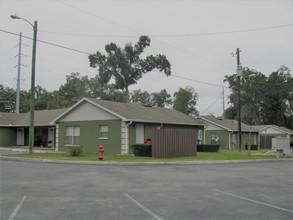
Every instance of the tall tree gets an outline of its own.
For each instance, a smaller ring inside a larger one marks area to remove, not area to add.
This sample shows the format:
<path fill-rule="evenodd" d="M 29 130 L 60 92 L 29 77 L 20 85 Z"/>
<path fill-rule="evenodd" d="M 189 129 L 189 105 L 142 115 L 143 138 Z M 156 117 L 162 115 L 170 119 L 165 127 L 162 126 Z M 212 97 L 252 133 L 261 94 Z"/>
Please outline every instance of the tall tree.
<path fill-rule="evenodd" d="M 70 73 L 72 74 L 66 76 L 66 82 L 65 84 L 60 86 L 58 93 L 59 93 L 57 98 L 58 98 L 60 103 L 60 107 L 68 107 L 72 105 L 81 99 L 85 97 L 91 97 L 92 92 L 91 91 L 90 85 L 90 81 L 87 76 L 81 76 L 80 73 Z"/>
<path fill-rule="evenodd" d="M 262 104 L 263 99 L 263 95 L 265 91 L 266 76 L 263 74 L 254 70 L 248 68 L 244 68 L 243 73 L 241 79 L 240 87 L 238 89 L 237 79 L 237 75 L 235 74 L 229 76 L 225 76 L 224 81 L 227 81 L 232 92 L 229 97 L 231 101 L 229 102 L 233 104 L 232 108 L 236 108 L 238 100 L 237 97 L 237 92 L 240 88 L 241 115 L 243 116 L 241 118 L 244 123 L 251 124 L 260 124 L 262 121 L 262 117 L 261 112 L 263 107 Z M 234 109 L 234 114 L 229 116 L 235 115 L 232 119 L 237 119 L 236 109 Z"/>
<path fill-rule="evenodd" d="M 166 89 L 164 89 L 159 92 L 154 92 L 151 94 L 152 98 L 152 101 L 153 105 L 157 105 L 159 107 L 170 107 L 172 103 L 172 99 L 170 94 L 168 93 Z"/>
<path fill-rule="evenodd" d="M 293 129 L 293 80 L 291 76 L 290 71 L 287 67 L 283 66 L 282 67 L 268 76 L 268 77 L 261 73 L 254 70 L 250 70 L 249 68 L 244 68 L 240 89 L 241 93 L 241 109 L 243 122 L 249 124 L 274 124 L 287 127 Z M 237 92 L 238 88 L 236 82 L 236 74 L 226 76 L 224 81 L 228 82 L 232 92 L 230 96 L 230 101 L 234 108 L 237 103 Z"/>
<path fill-rule="evenodd" d="M 49 92 L 45 89 L 38 85 L 35 89 L 35 110 L 39 110 L 48 109 L 48 104 L 51 99 L 50 92 Z"/>
<path fill-rule="evenodd" d="M 134 90 L 131 94 L 131 99 L 130 97 L 131 102 L 140 102 L 147 105 L 152 105 L 151 100 L 151 95 L 146 91 L 142 92 L 139 88 L 138 90 Z"/>
<path fill-rule="evenodd" d="M 188 87 L 183 88 L 185 89 L 181 88 L 177 91 L 179 92 L 175 92 L 173 97 L 175 98 L 174 102 L 173 103 L 173 108 L 185 114 L 189 115 L 194 116 L 198 115 L 198 111 L 197 111 L 196 107 L 198 96 L 198 95 L 193 88 L 189 87 Z"/>
<path fill-rule="evenodd" d="M 146 73 L 156 69 L 163 71 L 168 77 L 171 73 L 171 65 L 165 55 L 159 54 L 155 56 L 151 55 L 144 58 L 140 57 L 144 51 L 146 47 L 149 47 L 151 41 L 148 36 L 141 36 L 138 41 L 134 46 L 130 43 L 125 45 L 123 50 L 114 43 L 111 43 L 105 46 L 105 48 L 107 55 L 102 55 L 99 51 L 94 54 L 91 54 L 89 57 L 90 66 L 94 68 L 98 67 L 99 74 L 100 78 L 103 83 L 108 83 L 112 78 L 115 79 L 115 84 L 116 89 L 120 89 L 126 93 L 127 98 L 127 102 L 129 102 L 129 86 L 134 84 Z"/>
<path fill-rule="evenodd" d="M 5 85 L 0 84 L 0 111 L 3 112 L 14 112 L 15 110 L 15 102 L 16 98 L 15 97 L 16 91 L 14 89 L 7 87 L 3 86 Z"/>
<path fill-rule="evenodd" d="M 269 94 L 263 104 L 264 108 L 264 112 L 265 116 L 264 121 L 267 124 L 275 124 L 281 126 L 285 126 L 293 129 L 293 79 L 288 68 L 283 66 L 268 76 L 267 83 L 267 87 L 266 94 Z"/>
<path fill-rule="evenodd" d="M 226 108 L 224 112 L 224 115 L 225 119 L 235 119 L 237 115 L 237 114 L 236 110 L 234 106 L 229 106 L 231 107 Z"/>
<path fill-rule="evenodd" d="M 117 90 L 113 84 L 103 84 L 105 85 L 101 85 L 100 89 L 99 96 L 95 96 L 103 100 L 106 100 L 118 102 L 126 102 L 126 95 L 125 93 L 118 90 Z"/>

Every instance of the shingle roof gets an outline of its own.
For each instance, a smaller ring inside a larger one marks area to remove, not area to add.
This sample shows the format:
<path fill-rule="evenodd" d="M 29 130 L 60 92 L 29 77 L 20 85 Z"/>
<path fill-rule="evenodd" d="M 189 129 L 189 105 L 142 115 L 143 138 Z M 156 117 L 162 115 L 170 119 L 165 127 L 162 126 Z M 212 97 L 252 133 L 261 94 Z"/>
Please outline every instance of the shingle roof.
<path fill-rule="evenodd" d="M 0 126 L 4 126 L 11 125 L 18 119 L 22 116 L 24 115 L 20 113 L 14 113 L 0 112 Z"/>
<path fill-rule="evenodd" d="M 140 103 L 124 103 L 109 101 L 101 100 L 90 98 L 83 98 L 80 102 L 84 101 L 88 101 L 100 107 L 117 116 L 129 121 L 143 122 L 154 123 L 177 124 L 184 125 L 199 125 L 203 126 L 206 124 L 201 121 L 173 109 L 168 109 L 159 107 L 151 106 L 144 105 Z M 71 108 L 58 109 L 48 110 L 41 110 L 35 111 L 34 116 L 34 126 L 47 126 L 52 124 L 54 120 L 62 116 L 67 113 L 66 111 L 71 111 L 74 106 Z M 20 113 L 22 114 L 0 112 L 0 126 L 29 126 L 30 114 L 28 113 Z"/>
<path fill-rule="evenodd" d="M 223 119 L 219 119 L 213 116 L 202 116 L 199 118 L 203 119 L 203 120 L 217 125 L 231 131 L 238 131 L 238 122 L 237 120 Z M 250 128 L 252 132 L 259 132 L 254 127 L 243 123 L 241 123 L 241 131 L 244 132 L 250 132 Z"/>
<path fill-rule="evenodd" d="M 43 110 L 41 110 L 35 111 L 34 116 L 34 122 L 35 126 L 48 125 L 52 124 L 52 121 L 59 116 L 69 108 L 64 108 L 62 109 Z M 26 114 L 14 123 L 14 125 L 29 125 L 30 115 L 28 112 L 27 114 Z"/>
<path fill-rule="evenodd" d="M 271 127 L 281 131 L 282 132 L 292 135 L 293 135 L 293 130 L 283 127 L 282 127 L 275 125 L 253 125 L 253 128 L 259 131 L 260 131 L 268 127 Z"/>
<path fill-rule="evenodd" d="M 265 128 L 269 126 L 270 125 L 252 125 L 252 127 L 256 130 L 260 131 Z"/>
<path fill-rule="evenodd" d="M 285 132 L 290 134 L 293 135 L 293 130 L 289 129 L 285 127 L 277 127 L 280 129 Z"/>
<path fill-rule="evenodd" d="M 7 126 L 29 126 L 30 120 L 30 113 L 19 113 L 21 114 L 13 113 L 8 113 L 0 112 L 0 125 Z M 66 111 L 69 108 L 64 108 L 62 109 L 42 110 L 36 110 L 34 113 L 34 125 L 37 126 L 47 126 L 52 124 L 52 121 Z"/>
<path fill-rule="evenodd" d="M 87 98 L 83 100 L 87 100 L 97 105 L 106 109 L 110 112 L 114 113 L 129 121 L 156 123 L 174 124 L 187 125 L 205 125 L 202 122 L 190 116 L 184 114 L 180 112 L 173 109 L 169 109 L 160 107 L 150 106 L 144 105 L 140 103 L 124 103 L 116 102 L 101 100 L 91 98 Z"/>

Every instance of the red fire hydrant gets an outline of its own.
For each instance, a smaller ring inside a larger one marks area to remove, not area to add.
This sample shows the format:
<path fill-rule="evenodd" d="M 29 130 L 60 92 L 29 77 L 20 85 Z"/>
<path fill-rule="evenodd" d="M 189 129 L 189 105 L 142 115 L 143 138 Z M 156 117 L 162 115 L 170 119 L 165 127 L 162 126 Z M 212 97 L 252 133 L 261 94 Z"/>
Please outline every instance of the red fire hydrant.
<path fill-rule="evenodd" d="M 104 146 L 103 145 L 99 145 L 98 147 L 98 151 L 99 153 L 98 158 L 99 160 L 103 160 Z"/>

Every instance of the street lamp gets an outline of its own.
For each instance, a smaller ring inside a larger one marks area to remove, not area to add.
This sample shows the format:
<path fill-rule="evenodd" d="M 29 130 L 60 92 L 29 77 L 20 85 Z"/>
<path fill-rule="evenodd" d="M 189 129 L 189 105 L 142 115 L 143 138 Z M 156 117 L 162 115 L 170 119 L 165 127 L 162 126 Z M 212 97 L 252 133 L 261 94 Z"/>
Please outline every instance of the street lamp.
<path fill-rule="evenodd" d="M 33 39 L 32 58 L 31 78 L 31 82 L 30 101 L 30 119 L 29 138 L 29 153 L 33 153 L 34 141 L 34 114 L 35 88 L 35 68 L 36 56 L 36 52 L 37 32 L 37 21 L 34 21 L 34 24 L 33 24 L 27 20 L 16 15 L 11 15 L 10 17 L 13 19 L 20 19 L 25 21 L 30 24 L 33 28 L 34 32 L 33 33 Z"/>

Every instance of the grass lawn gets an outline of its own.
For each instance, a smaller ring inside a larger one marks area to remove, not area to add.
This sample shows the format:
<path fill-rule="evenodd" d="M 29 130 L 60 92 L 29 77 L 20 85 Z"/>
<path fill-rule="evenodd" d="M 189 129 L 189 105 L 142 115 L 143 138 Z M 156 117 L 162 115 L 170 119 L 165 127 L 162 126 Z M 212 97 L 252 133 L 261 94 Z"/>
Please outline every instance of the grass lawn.
<path fill-rule="evenodd" d="M 276 159 L 276 156 L 259 155 L 264 153 L 268 151 L 268 149 L 265 150 L 251 151 L 250 153 L 251 155 L 248 155 L 248 151 L 243 151 L 239 152 L 238 150 L 233 151 L 225 150 L 221 150 L 218 152 L 213 153 L 205 152 L 198 152 L 197 156 L 191 157 L 161 158 L 137 157 L 130 155 L 120 155 L 104 154 L 104 161 L 113 162 L 161 162 L 192 161 L 225 160 L 244 160 L 267 159 Z M 60 153 L 48 153 L 18 154 L 4 155 L 8 157 L 29 158 L 33 158 L 55 160 L 63 160 L 84 161 L 99 161 L 97 158 L 98 154 L 84 154 L 78 157 L 74 157 L 70 156 L 68 152 Z M 257 153 L 258 155 L 252 155 Z"/>

